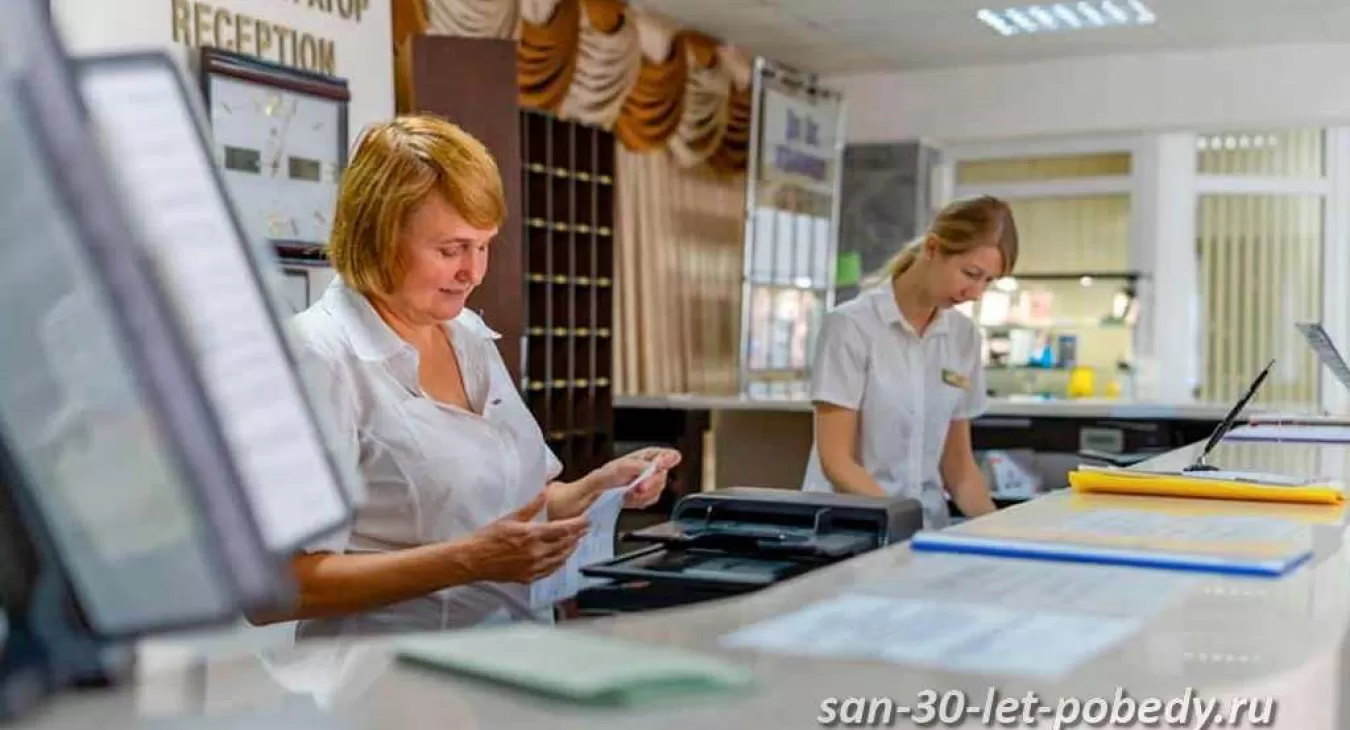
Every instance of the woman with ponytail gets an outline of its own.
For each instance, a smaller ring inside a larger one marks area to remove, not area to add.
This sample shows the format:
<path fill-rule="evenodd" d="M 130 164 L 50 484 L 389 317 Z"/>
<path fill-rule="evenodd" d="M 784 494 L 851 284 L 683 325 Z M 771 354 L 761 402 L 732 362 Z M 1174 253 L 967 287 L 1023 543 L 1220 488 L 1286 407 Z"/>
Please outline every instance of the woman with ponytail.
<path fill-rule="evenodd" d="M 941 211 L 927 232 L 901 249 L 859 296 L 826 314 L 818 341 L 812 387 L 815 416 L 815 437 L 804 483 L 805 490 L 911 497 L 923 504 L 925 528 L 938 529 L 949 524 L 948 495 L 965 517 L 976 517 L 994 510 L 989 490 L 976 463 L 971 443 L 970 420 L 982 412 L 986 403 L 979 329 L 955 306 L 978 299 L 990 283 L 1013 272 L 1018 252 L 1017 230 L 1010 207 L 999 199 L 984 197 L 954 202 Z"/>

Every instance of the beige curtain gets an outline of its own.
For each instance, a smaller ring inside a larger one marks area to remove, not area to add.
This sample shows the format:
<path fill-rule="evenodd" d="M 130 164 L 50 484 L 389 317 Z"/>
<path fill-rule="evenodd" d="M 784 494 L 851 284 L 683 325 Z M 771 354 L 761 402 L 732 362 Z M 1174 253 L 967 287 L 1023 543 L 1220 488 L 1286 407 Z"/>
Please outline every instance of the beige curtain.
<path fill-rule="evenodd" d="M 395 24 L 435 35 L 508 38 L 517 40 L 517 81 L 522 105 L 612 131 L 624 147 L 637 152 L 671 151 L 679 165 L 704 167 L 720 173 L 743 174 L 748 156 L 750 104 L 749 76 L 752 56 L 743 50 L 685 27 L 652 9 L 632 6 L 627 0 L 394 0 Z M 407 86 L 407 58 L 400 56 L 398 84 Z"/>
<path fill-rule="evenodd" d="M 617 144 L 616 316 L 615 339 L 615 392 L 626 396 L 681 393 L 730 394 L 737 392 L 738 333 L 745 196 L 743 176 L 718 176 L 702 170 L 682 167 L 666 152 L 634 153 Z"/>
<path fill-rule="evenodd" d="M 606 129 L 613 127 L 638 76 L 640 52 L 637 28 L 625 18 L 624 6 L 615 0 L 589 0 L 583 2 L 577 52 L 577 65 L 567 94 L 558 113 L 563 119 L 574 119 Z"/>
<path fill-rule="evenodd" d="M 499 0 L 426 0 L 426 14 L 429 20 L 429 25 L 437 34 L 489 38 L 518 38 L 520 6 L 515 2 L 503 2 Z M 526 12 L 533 12 L 546 18 L 552 13 L 552 6 L 537 8 L 538 3 L 530 2 L 526 4 Z"/>

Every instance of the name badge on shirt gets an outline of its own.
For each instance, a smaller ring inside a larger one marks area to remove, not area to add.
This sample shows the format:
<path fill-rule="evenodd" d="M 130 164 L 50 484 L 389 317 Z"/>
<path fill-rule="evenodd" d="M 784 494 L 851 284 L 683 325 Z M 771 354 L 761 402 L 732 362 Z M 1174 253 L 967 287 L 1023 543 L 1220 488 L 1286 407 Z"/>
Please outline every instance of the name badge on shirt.
<path fill-rule="evenodd" d="M 951 370 L 943 368 L 941 375 L 943 382 L 951 386 L 964 390 L 968 390 L 970 385 L 969 380 L 966 376 Z"/>

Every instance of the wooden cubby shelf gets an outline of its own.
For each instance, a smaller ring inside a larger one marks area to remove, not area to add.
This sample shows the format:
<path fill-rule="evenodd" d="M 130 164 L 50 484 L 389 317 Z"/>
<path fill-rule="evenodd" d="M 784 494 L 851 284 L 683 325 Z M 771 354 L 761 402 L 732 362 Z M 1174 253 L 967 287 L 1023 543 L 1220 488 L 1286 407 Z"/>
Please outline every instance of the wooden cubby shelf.
<path fill-rule="evenodd" d="M 525 283 L 525 367 L 522 377 L 526 400 L 565 468 L 562 479 L 575 479 L 613 458 L 612 356 L 614 249 L 614 139 L 611 133 L 532 110 L 521 111 Z"/>

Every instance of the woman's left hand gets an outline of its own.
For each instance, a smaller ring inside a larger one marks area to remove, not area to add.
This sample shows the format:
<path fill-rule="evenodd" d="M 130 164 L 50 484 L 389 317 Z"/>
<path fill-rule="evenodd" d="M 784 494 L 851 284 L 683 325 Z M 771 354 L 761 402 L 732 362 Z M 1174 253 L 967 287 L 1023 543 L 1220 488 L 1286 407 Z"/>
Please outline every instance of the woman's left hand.
<path fill-rule="evenodd" d="M 596 493 L 611 489 L 628 487 L 632 483 L 632 487 L 624 496 L 624 508 L 641 509 L 655 503 L 660 497 L 666 485 L 669 470 L 680 463 L 682 457 L 678 451 L 666 448 L 651 447 L 642 449 L 615 459 L 592 472 L 589 478 Z M 640 482 L 633 484 L 649 467 L 654 470 Z"/>

